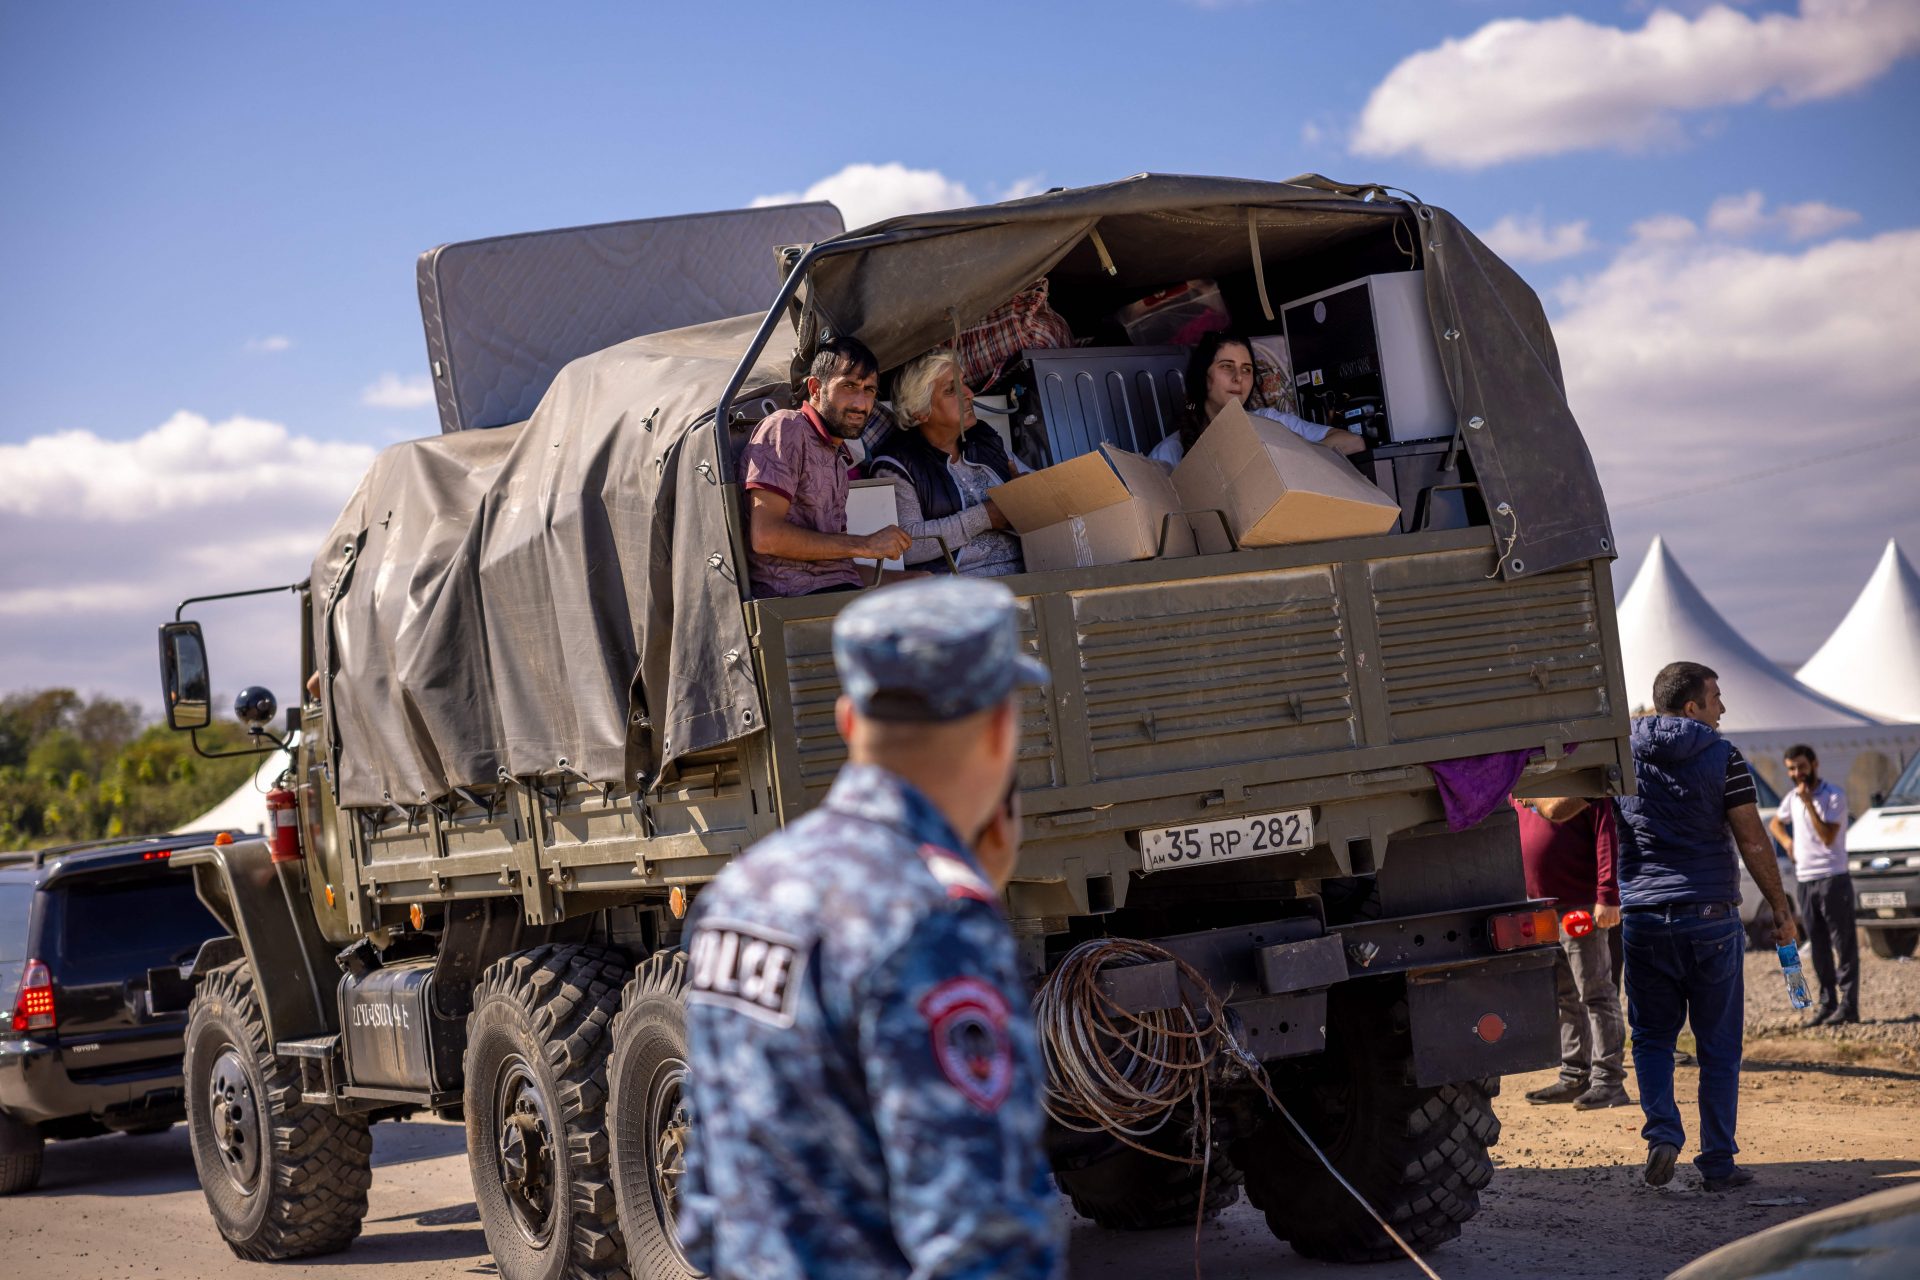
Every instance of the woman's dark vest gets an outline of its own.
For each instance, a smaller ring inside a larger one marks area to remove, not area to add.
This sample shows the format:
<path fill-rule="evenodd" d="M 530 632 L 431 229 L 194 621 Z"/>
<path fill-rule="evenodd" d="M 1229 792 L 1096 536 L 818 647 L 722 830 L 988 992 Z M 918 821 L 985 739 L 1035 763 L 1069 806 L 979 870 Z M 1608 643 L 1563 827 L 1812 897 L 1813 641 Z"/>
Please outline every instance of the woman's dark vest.
<path fill-rule="evenodd" d="M 923 520 L 937 520 L 956 514 L 963 508 L 961 494 L 948 469 L 948 455 L 930 445 L 918 431 L 897 426 L 878 441 L 868 461 L 869 472 L 877 475 L 883 462 L 905 475 L 917 494 Z M 986 424 L 978 424 L 964 432 L 959 443 L 963 460 L 988 467 L 1005 483 L 1013 477 L 1012 465 L 997 433 Z M 943 559 L 927 566 L 945 570 Z"/>
<path fill-rule="evenodd" d="M 1619 883 L 1622 905 L 1630 907 L 1670 903 L 1738 902 L 1740 896 L 1737 861 L 1726 819 L 1725 796 L 1731 744 L 1706 724 L 1675 716 L 1649 716 L 1633 722 L 1631 739 L 1638 794 L 1617 801 L 1621 830 Z"/>

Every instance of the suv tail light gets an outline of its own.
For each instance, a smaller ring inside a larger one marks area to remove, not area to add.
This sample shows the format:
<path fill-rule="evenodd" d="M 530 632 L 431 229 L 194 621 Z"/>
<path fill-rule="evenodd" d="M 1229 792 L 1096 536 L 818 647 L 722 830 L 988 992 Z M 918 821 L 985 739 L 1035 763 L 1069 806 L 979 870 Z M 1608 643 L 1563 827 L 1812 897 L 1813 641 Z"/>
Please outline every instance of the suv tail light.
<path fill-rule="evenodd" d="M 1493 948 L 1504 951 L 1559 941 L 1560 935 L 1558 915 L 1551 909 L 1510 913 L 1493 916 L 1487 921 Z"/>
<path fill-rule="evenodd" d="M 16 1006 L 11 1018 L 11 1029 L 16 1032 L 51 1030 L 56 1026 L 53 988 L 49 970 L 43 962 L 31 959 L 25 967 Z"/>

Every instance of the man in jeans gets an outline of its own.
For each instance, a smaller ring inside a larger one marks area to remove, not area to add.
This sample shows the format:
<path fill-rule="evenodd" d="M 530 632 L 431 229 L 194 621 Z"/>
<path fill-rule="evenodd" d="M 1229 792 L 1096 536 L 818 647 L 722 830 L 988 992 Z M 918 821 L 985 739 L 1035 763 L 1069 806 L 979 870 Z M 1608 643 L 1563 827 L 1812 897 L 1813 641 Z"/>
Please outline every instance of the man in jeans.
<path fill-rule="evenodd" d="M 1761 822 L 1753 779 L 1740 753 L 1716 731 L 1725 710 L 1715 672 L 1699 663 L 1676 662 L 1659 671 L 1652 690 L 1656 714 L 1633 722 L 1631 741 L 1638 794 L 1619 801 L 1626 995 L 1649 1152 L 1643 1177 L 1650 1186 L 1670 1182 L 1685 1135 L 1674 1093 L 1674 1048 L 1683 1023 L 1692 1023 L 1699 1065 L 1700 1153 L 1695 1160 L 1708 1191 L 1723 1191 L 1750 1183 L 1754 1176 L 1733 1162 L 1744 1020 L 1743 932 L 1735 849 L 1774 912 L 1776 942 L 1792 943 L 1797 935 L 1772 848 Z"/>
<path fill-rule="evenodd" d="M 1802 919 L 1805 923 L 1813 967 L 1819 986 L 1819 1007 L 1809 1026 L 1859 1022 L 1859 971 L 1853 888 L 1846 851 L 1846 799 L 1843 791 L 1820 777 L 1817 756 L 1809 745 L 1794 745 L 1785 753 L 1784 764 L 1794 788 L 1784 796 L 1769 826 L 1794 859 Z"/>
<path fill-rule="evenodd" d="M 1594 804 L 1575 798 L 1515 800 L 1526 884 L 1530 897 L 1554 899 L 1559 912 L 1589 911 L 1596 927 L 1579 938 L 1562 933 L 1562 950 L 1555 963 L 1562 1059 L 1559 1080 L 1525 1095 L 1532 1104 L 1570 1103 L 1582 1111 L 1630 1104 L 1624 1084 L 1625 1023 L 1612 974 L 1609 938 L 1621 920 L 1616 875 L 1616 823 L 1610 800 Z"/>

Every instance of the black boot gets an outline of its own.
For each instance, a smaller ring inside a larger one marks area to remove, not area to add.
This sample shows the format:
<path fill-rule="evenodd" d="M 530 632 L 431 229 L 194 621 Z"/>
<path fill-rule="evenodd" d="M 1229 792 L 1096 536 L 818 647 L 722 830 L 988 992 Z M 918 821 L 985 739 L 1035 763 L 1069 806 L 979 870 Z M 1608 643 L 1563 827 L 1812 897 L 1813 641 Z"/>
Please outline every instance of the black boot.
<path fill-rule="evenodd" d="M 1570 1080 L 1562 1079 L 1551 1085 L 1527 1092 L 1525 1096 L 1529 1102 L 1537 1105 L 1567 1103 L 1573 1102 L 1588 1091 L 1589 1083 L 1587 1079 L 1578 1079 Z"/>

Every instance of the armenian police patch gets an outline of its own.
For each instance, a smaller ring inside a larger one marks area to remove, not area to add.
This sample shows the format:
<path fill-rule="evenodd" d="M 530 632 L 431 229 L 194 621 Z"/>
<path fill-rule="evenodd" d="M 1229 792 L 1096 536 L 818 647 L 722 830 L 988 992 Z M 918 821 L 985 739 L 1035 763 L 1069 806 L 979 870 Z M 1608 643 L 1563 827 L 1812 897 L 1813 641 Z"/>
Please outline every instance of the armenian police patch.
<path fill-rule="evenodd" d="M 1009 1092 L 1012 1074 L 1012 1048 L 1007 1026 L 1009 1010 L 1005 999 L 993 986 L 977 978 L 954 978 L 941 983 L 920 1000 L 918 1007 L 930 1026 L 934 1056 L 950 1083 L 975 1105 L 988 1112 L 996 1111 Z"/>
<path fill-rule="evenodd" d="M 690 945 L 688 1002 L 726 1006 L 775 1027 L 788 1028 L 794 1023 L 799 973 L 806 959 L 799 938 L 761 925 L 730 920 L 713 919 L 702 923 Z"/>

